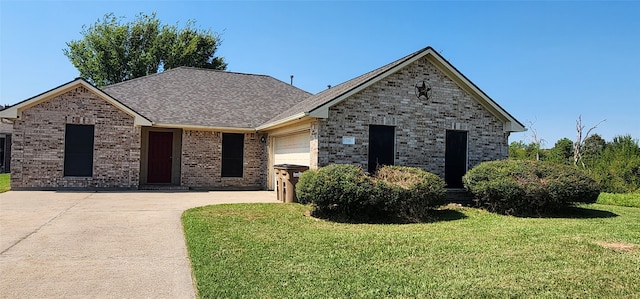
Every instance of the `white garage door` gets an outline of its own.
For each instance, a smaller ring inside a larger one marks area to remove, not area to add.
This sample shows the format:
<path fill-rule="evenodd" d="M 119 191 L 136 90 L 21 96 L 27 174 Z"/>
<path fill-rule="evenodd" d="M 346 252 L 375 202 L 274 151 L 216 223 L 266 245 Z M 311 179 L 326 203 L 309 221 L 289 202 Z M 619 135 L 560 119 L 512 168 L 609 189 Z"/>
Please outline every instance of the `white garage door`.
<path fill-rule="evenodd" d="M 292 164 L 310 166 L 310 132 L 308 131 L 303 132 L 290 135 L 275 137 L 274 140 L 274 165 L 281 164 Z"/>

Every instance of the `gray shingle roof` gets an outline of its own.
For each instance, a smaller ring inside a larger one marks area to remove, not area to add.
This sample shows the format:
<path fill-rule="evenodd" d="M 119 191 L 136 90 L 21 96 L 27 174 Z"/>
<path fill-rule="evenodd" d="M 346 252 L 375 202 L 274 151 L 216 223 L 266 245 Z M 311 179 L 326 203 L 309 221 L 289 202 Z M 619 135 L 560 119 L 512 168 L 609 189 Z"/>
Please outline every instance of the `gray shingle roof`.
<path fill-rule="evenodd" d="M 195 126 L 240 128 L 254 128 L 279 114 L 284 108 L 294 105 L 310 97 L 310 93 L 268 76 L 237 73 L 187 67 L 180 67 L 156 74 L 134 79 L 105 87 L 101 89 L 114 98 L 157 124 L 165 124 Z"/>

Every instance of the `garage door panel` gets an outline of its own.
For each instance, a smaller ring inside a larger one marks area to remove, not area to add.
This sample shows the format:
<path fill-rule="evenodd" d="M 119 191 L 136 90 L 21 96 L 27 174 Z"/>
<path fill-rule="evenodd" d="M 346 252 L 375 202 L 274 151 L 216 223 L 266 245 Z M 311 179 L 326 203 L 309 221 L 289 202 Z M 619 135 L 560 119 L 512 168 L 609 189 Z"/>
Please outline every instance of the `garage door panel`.
<path fill-rule="evenodd" d="M 275 137 L 274 140 L 274 164 L 293 164 L 309 166 L 310 164 L 310 136 L 308 131 L 291 135 Z"/>

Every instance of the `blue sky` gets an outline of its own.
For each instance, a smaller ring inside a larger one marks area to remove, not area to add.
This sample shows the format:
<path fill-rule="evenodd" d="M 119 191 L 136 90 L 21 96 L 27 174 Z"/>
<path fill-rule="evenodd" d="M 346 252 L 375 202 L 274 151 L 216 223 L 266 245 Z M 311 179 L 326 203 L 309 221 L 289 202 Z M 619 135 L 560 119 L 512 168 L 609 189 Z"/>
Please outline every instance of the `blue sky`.
<path fill-rule="evenodd" d="M 587 127 L 606 119 L 595 131 L 609 141 L 616 135 L 629 134 L 640 139 L 640 2 L 630 1 L 618 2 L 484 1 L 448 2 L 430 1 L 372 1 L 275 2 L 170 1 L 22 1 L 0 0 L 0 104 L 13 104 L 72 80 L 79 75 L 62 52 L 68 41 L 80 39 L 82 26 L 91 24 L 107 12 L 133 19 L 138 12 L 155 13 L 163 23 L 184 25 L 189 19 L 195 20 L 197 25 L 222 34 L 223 42 L 217 54 L 226 58 L 229 71 L 269 75 L 286 82 L 294 74 L 294 85 L 313 93 L 355 77 L 427 46 L 432 46 L 464 74 L 517 119 L 536 130 L 539 137 L 546 139 L 546 147 L 551 147 L 560 137 L 575 139 L 575 122 L 579 115 Z M 532 141 L 530 132 L 512 134 L 510 140 Z"/>

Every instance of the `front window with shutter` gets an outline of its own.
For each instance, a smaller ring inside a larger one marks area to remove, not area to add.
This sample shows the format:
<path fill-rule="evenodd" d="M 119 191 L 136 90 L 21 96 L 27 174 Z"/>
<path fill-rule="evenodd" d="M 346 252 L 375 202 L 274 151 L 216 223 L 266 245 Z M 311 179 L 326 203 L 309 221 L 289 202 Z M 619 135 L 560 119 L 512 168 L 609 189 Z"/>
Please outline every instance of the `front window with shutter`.
<path fill-rule="evenodd" d="M 64 176 L 77 177 L 91 177 L 93 173 L 94 132 L 94 125 L 81 125 L 67 124 L 65 132 L 64 168 Z"/>
<path fill-rule="evenodd" d="M 222 170 L 221 177 L 243 177 L 243 164 L 244 142 L 244 134 L 228 133 L 222 133 Z"/>

